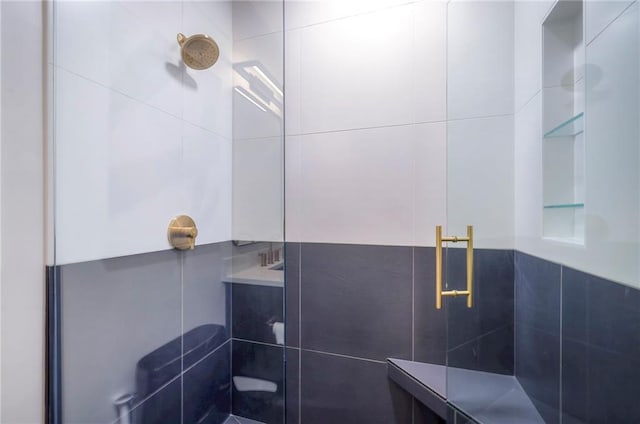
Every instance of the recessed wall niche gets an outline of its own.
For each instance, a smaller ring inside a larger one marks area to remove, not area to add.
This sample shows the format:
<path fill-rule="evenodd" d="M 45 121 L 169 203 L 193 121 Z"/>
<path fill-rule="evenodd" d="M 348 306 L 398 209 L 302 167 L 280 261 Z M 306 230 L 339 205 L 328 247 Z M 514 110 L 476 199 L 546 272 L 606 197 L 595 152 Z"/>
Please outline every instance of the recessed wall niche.
<path fill-rule="evenodd" d="M 584 245 L 585 189 L 585 173 L 584 94 L 585 90 L 584 65 L 585 51 L 583 29 L 583 5 L 581 1 L 559 0 L 551 10 L 542 25 L 543 65 L 542 73 L 543 93 L 542 129 L 543 203 L 543 236 L 548 239 Z"/>

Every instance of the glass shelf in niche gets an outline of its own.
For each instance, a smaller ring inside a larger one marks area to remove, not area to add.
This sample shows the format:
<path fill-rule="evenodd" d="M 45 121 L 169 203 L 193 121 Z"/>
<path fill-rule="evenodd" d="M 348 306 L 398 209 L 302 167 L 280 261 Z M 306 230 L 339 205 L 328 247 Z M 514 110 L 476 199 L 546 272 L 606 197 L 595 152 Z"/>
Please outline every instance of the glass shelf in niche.
<path fill-rule="evenodd" d="M 543 208 L 546 209 L 558 209 L 579 208 L 584 208 L 584 203 L 569 203 L 567 204 L 556 204 L 544 205 Z"/>
<path fill-rule="evenodd" d="M 544 136 L 545 139 L 551 138 L 555 138 L 575 136 L 580 134 L 584 132 L 584 112 L 582 112 L 563 122 L 551 130 L 545 133 Z"/>

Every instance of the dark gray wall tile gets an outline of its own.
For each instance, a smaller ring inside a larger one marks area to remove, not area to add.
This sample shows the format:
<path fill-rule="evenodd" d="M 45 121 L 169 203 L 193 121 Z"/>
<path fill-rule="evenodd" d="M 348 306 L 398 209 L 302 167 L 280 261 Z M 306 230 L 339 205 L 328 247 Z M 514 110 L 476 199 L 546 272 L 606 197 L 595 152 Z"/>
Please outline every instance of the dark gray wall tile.
<path fill-rule="evenodd" d="M 278 389 L 275 393 L 251 391 L 240 392 L 233 385 L 232 396 L 232 408 L 233 414 L 270 424 L 281 424 L 284 420 L 284 347 L 241 341 L 233 339 L 232 344 L 232 377 L 241 376 L 265 380 L 276 383 Z"/>
<path fill-rule="evenodd" d="M 300 243 L 293 243 L 289 242 L 285 244 L 285 300 L 286 304 L 285 339 L 286 346 L 299 347 L 299 324 L 300 316 L 299 312 L 300 278 Z"/>
<path fill-rule="evenodd" d="M 286 348 L 285 352 L 286 358 L 286 384 L 285 388 L 286 394 L 286 424 L 300 424 L 300 403 L 299 390 L 300 374 L 299 370 L 300 362 L 300 349 Z"/>
<path fill-rule="evenodd" d="M 456 412 L 455 419 L 455 424 L 471 424 L 476 422 L 459 412 Z"/>
<path fill-rule="evenodd" d="M 444 424 L 447 422 L 441 418 L 435 413 L 428 408 L 420 402 L 414 399 L 413 400 L 413 424 Z"/>
<path fill-rule="evenodd" d="M 185 371 L 183 378 L 183 423 L 218 424 L 223 423 L 231 411 L 231 340 L 227 342 L 191 368 Z"/>
<path fill-rule="evenodd" d="M 180 253 L 183 257 L 183 266 L 182 279 L 183 289 L 182 293 L 183 307 L 183 328 L 185 332 L 204 324 L 218 324 L 227 327 L 226 286 L 223 282 L 223 276 L 224 270 L 223 259 L 229 255 L 231 247 L 229 242 L 222 242 L 198 246 L 193 250 L 188 250 Z"/>
<path fill-rule="evenodd" d="M 456 412 L 455 409 L 450 406 L 448 406 L 447 413 L 447 424 L 455 424 L 455 416 Z"/>
<path fill-rule="evenodd" d="M 480 329 L 483 334 L 508 325 L 512 327 L 514 319 L 514 252 L 511 250 L 477 249 L 474 252 L 474 278 L 475 304 L 480 312 Z"/>
<path fill-rule="evenodd" d="M 467 308 L 465 297 L 446 299 L 449 320 L 448 347 L 453 348 L 502 327 L 506 325 L 512 325 L 514 318 L 514 258 L 512 250 L 474 249 L 474 299 L 473 308 Z M 446 251 L 446 275 L 445 279 L 449 284 L 448 289 L 466 290 L 466 249 L 453 248 Z"/>
<path fill-rule="evenodd" d="M 506 325 L 483 336 L 478 339 L 479 363 L 479 370 L 492 373 L 514 375 L 514 336 L 513 325 Z"/>
<path fill-rule="evenodd" d="M 559 421 L 560 399 L 560 341 L 559 336 L 546 333 L 516 322 L 516 365 L 515 374 L 523 388 L 527 393 L 547 423 L 554 423 Z"/>
<path fill-rule="evenodd" d="M 451 407 L 449 407 L 447 420 L 447 424 L 470 424 L 475 422 L 461 413 L 455 409 Z"/>
<path fill-rule="evenodd" d="M 595 347 L 590 347 L 588 354 L 588 388 L 589 392 L 588 399 L 589 423 L 640 423 L 640 402 L 638 402 L 638 388 L 640 384 L 640 359 L 626 357 Z"/>
<path fill-rule="evenodd" d="M 306 351 L 302 351 L 301 364 L 301 387 L 302 393 L 301 416 L 303 424 L 322 424 L 333 423 L 356 424 L 406 424 L 411 422 L 411 396 L 387 378 L 387 364 Z"/>
<path fill-rule="evenodd" d="M 481 323 L 481 310 L 475 298 L 473 308 L 468 308 L 466 297 L 445 297 L 442 304 L 446 304 L 448 332 L 447 343 L 448 350 L 452 350 L 462 345 L 477 339 L 482 334 Z M 443 290 L 466 290 L 466 280 L 467 276 L 466 261 L 466 250 L 459 248 L 450 248 L 445 251 L 444 261 L 445 265 L 443 271 Z M 474 291 L 477 297 L 479 286 L 479 279 L 476 271 L 477 261 L 474 261 Z"/>
<path fill-rule="evenodd" d="M 62 398 L 64 420 L 70 422 L 112 422 L 116 417 L 112 399 L 126 392 L 136 393 L 135 372 L 137 362 L 144 356 L 182 334 L 182 294 L 179 253 L 172 251 L 160 252 L 65 265 L 60 268 L 61 294 L 62 370 Z"/>
<path fill-rule="evenodd" d="M 479 339 L 475 339 L 451 349 L 447 353 L 447 365 L 451 367 L 475 370 L 480 370 L 481 368 L 480 362 Z"/>
<path fill-rule="evenodd" d="M 447 318 L 446 301 L 443 309 L 437 310 L 435 304 L 435 247 L 415 247 L 414 252 L 414 361 L 445 365 L 446 361 Z"/>
<path fill-rule="evenodd" d="M 515 341 L 515 375 L 546 422 L 554 423 L 559 421 L 560 399 L 560 332 L 561 266 L 520 252 L 515 252 L 515 294 L 516 298 Z"/>
<path fill-rule="evenodd" d="M 559 337 L 560 331 L 560 288 L 561 266 L 520 252 L 516 252 L 515 257 L 516 321 L 521 324 Z"/>
<path fill-rule="evenodd" d="M 563 266 L 563 413 L 566 421 L 599 422 L 640 422 L 640 408 L 633 395 L 640 384 L 640 360 L 640 291 L 623 285 Z"/>
<path fill-rule="evenodd" d="M 584 279 L 583 274 L 566 267 L 562 267 L 562 335 L 564 340 L 569 340 L 584 343 L 588 342 L 588 284 Z"/>
<path fill-rule="evenodd" d="M 411 358 L 412 320 L 412 248 L 406 247 L 365 246 L 320 244 L 302 244 L 301 249 L 301 288 L 302 310 L 301 320 L 302 336 L 302 348 L 381 360 L 388 357 Z"/>
<path fill-rule="evenodd" d="M 572 278 L 581 279 L 588 287 L 588 342 L 590 346 L 600 347 L 605 350 L 615 352 L 621 356 L 636 359 L 640 357 L 640 291 L 617 283 L 565 268 L 565 273 Z"/>
<path fill-rule="evenodd" d="M 502 374 L 513 375 L 514 371 L 514 343 L 513 328 L 510 326 L 503 326 L 503 327 L 456 347 L 448 352 L 447 360 L 447 364 L 452 367 Z"/>
<path fill-rule="evenodd" d="M 232 333 L 234 338 L 276 344 L 276 339 L 271 326 L 272 322 L 283 322 L 283 291 L 282 287 L 276 287 L 241 284 L 233 284 L 231 289 L 232 297 Z"/>
<path fill-rule="evenodd" d="M 588 348 L 586 344 L 566 339 L 563 339 L 562 350 L 562 400 L 563 422 L 587 422 L 589 405 L 588 396 L 589 387 L 588 384 L 589 367 L 588 360 Z"/>
<path fill-rule="evenodd" d="M 178 377 L 172 381 L 135 408 L 131 411 L 132 422 L 138 424 L 162 424 L 177 423 L 181 422 L 182 381 L 182 377 Z"/>

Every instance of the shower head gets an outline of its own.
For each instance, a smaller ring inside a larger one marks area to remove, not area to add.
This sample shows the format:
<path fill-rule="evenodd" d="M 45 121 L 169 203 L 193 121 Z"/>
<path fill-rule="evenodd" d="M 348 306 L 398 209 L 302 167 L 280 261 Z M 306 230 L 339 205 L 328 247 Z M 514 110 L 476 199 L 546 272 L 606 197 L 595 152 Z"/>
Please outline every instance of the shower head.
<path fill-rule="evenodd" d="M 183 62 L 192 69 L 201 70 L 207 69 L 215 64 L 219 57 L 219 48 L 216 42 L 208 36 L 203 34 L 197 34 L 187 37 L 180 32 L 177 36 L 177 40 L 181 48 L 181 53 Z"/>

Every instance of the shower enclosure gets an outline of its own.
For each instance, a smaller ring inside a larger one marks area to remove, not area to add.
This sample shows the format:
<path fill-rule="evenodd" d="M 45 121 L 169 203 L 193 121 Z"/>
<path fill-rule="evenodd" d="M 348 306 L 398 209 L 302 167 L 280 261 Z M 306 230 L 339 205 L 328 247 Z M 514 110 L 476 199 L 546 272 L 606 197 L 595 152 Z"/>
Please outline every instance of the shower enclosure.
<path fill-rule="evenodd" d="M 219 1 L 55 1 L 49 2 L 48 62 L 52 253 L 48 284 L 48 407 L 50 423 L 176 424 L 242 422 L 305 424 L 558 423 L 639 423 L 640 339 L 640 13 L 637 1 L 452 1 L 406 0 Z"/>
<path fill-rule="evenodd" d="M 284 356 L 283 103 L 283 2 L 179 1 L 57 1 L 47 2 L 50 159 L 52 251 L 48 285 L 48 420 L 52 423 L 191 423 L 284 422 Z"/>

